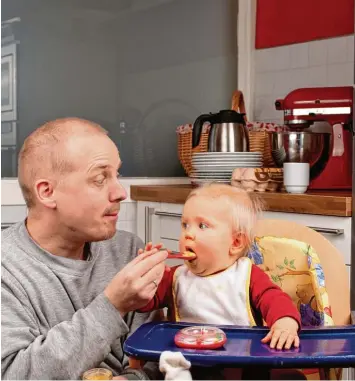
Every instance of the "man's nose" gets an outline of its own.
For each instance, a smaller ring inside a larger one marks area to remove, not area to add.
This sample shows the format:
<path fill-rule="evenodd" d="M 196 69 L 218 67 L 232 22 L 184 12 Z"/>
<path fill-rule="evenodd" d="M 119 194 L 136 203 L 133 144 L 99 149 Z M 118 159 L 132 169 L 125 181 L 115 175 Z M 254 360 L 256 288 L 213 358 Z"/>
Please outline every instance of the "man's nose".
<path fill-rule="evenodd" d="M 109 194 L 110 200 L 110 202 L 116 202 L 125 200 L 127 197 L 127 193 L 125 189 L 119 181 L 117 181 L 116 184 L 113 185 L 111 190 L 110 191 L 110 196 Z"/>

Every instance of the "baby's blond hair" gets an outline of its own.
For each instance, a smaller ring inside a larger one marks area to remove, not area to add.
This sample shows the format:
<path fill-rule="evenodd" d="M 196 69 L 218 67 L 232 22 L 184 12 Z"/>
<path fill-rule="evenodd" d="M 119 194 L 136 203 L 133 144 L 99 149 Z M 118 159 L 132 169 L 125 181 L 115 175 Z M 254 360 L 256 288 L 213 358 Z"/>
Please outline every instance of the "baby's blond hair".
<path fill-rule="evenodd" d="M 254 239 L 255 229 L 259 213 L 262 211 L 262 204 L 259 198 L 255 194 L 251 197 L 249 193 L 239 188 L 225 184 L 211 183 L 195 189 L 191 191 L 187 199 L 188 200 L 192 197 L 207 197 L 207 198 L 223 200 L 229 207 L 232 218 L 233 224 L 232 228 L 233 234 L 244 234 L 246 241 L 245 255 L 247 254 L 248 250 Z"/>

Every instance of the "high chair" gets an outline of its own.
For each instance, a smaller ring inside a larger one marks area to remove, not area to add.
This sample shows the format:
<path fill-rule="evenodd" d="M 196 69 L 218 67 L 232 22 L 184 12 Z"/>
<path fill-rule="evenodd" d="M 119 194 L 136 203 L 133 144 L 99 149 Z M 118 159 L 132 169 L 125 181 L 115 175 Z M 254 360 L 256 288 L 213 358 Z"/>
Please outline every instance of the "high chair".
<path fill-rule="evenodd" d="M 256 239 L 249 256 L 253 262 L 266 272 L 275 283 L 288 293 L 300 310 L 303 325 L 307 326 L 314 325 L 342 325 L 355 324 L 351 322 L 350 299 L 350 287 L 345 264 L 341 254 L 324 236 L 310 228 L 290 221 L 280 220 L 269 220 L 265 219 L 259 221 L 256 230 Z M 302 370 L 307 379 L 341 379 L 342 369 L 306 369 Z"/>
<path fill-rule="evenodd" d="M 257 225 L 255 242 L 248 255 L 253 263 L 265 271 L 275 283 L 279 285 L 292 299 L 299 309 L 302 317 L 302 324 L 306 326 L 337 325 L 355 324 L 351 322 L 350 305 L 350 288 L 345 264 L 341 254 L 328 240 L 319 233 L 305 226 L 293 222 L 282 220 L 265 220 L 259 220 Z M 329 379 L 334 380 L 341 379 L 343 369 L 298 369 L 294 372 L 301 372 L 309 380 Z M 144 362 L 130 357 L 130 367 L 137 368 L 143 367 Z M 161 315 L 162 321 L 166 319 Z"/>

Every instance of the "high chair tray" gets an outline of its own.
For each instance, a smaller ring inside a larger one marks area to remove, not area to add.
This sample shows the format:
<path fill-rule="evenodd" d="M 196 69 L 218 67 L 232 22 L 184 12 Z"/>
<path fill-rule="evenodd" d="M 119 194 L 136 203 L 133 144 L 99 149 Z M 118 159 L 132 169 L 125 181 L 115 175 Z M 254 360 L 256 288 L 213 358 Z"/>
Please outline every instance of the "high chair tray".
<path fill-rule="evenodd" d="M 193 365 L 204 366 L 216 365 L 234 367 L 245 367 L 258 365 L 272 368 L 315 367 L 344 367 L 355 366 L 355 326 L 333 327 L 325 327 L 310 329 L 304 328 L 300 334 L 300 348 L 294 348 L 290 350 L 278 350 L 272 349 L 266 344 L 260 342 L 269 330 L 261 327 L 216 326 L 226 332 L 227 342 L 222 348 L 213 350 L 199 350 L 178 348 L 174 343 L 174 335 L 183 328 L 198 324 L 186 323 L 154 322 L 144 324 L 135 331 L 125 342 L 124 349 L 127 355 L 141 360 L 158 361 L 162 351 L 180 351 Z"/>

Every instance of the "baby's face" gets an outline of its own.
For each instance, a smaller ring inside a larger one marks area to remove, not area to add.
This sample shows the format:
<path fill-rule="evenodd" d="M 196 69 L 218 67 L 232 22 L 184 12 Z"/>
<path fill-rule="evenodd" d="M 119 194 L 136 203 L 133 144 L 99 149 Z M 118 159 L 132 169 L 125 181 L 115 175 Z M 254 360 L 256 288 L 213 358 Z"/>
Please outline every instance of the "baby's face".
<path fill-rule="evenodd" d="M 232 217 L 231 212 L 226 204 L 221 200 L 203 196 L 193 196 L 185 203 L 182 219 L 182 228 L 180 238 L 180 253 L 188 250 L 193 251 L 196 255 L 196 259 L 184 262 L 194 274 L 202 276 L 210 275 L 225 269 L 234 263 L 237 258 L 229 253 L 233 242 Z"/>

